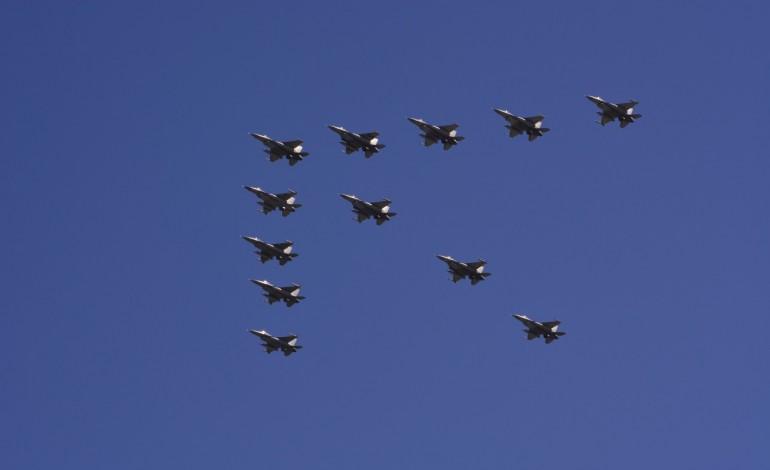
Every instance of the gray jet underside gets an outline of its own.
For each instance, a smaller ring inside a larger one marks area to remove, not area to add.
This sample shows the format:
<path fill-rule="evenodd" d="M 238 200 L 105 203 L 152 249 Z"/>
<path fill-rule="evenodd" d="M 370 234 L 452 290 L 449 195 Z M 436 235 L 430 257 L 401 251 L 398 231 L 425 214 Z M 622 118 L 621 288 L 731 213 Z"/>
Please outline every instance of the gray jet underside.
<path fill-rule="evenodd" d="M 288 336 L 278 337 L 273 336 L 264 330 L 259 331 L 257 330 L 247 330 L 251 333 L 259 337 L 263 341 L 262 345 L 265 352 L 269 354 L 277 350 L 282 351 L 285 356 L 289 356 L 303 347 L 296 344 L 298 337 L 297 335 L 292 334 Z"/>
<path fill-rule="evenodd" d="M 295 284 L 285 287 L 277 287 L 265 280 L 253 280 L 252 278 L 251 282 L 261 287 L 266 292 L 261 295 L 266 297 L 267 302 L 272 305 L 273 303 L 283 301 L 287 307 L 290 307 L 304 299 L 306 297 L 298 295 L 301 287 L 300 285 Z"/>
<path fill-rule="evenodd" d="M 271 194 L 257 187 L 244 186 L 244 189 L 256 195 L 261 201 L 257 203 L 262 207 L 262 213 L 267 214 L 275 210 L 280 210 L 283 217 L 287 216 L 302 205 L 294 203 L 297 192 L 289 190 L 287 193 Z"/>
<path fill-rule="evenodd" d="M 513 115 L 506 110 L 498 109 L 493 109 L 496 113 L 504 118 L 509 123 L 505 126 L 509 131 L 509 137 L 515 137 L 522 134 L 527 134 L 530 142 L 550 131 L 550 129 L 548 128 L 541 127 L 544 116 L 541 115 L 528 117 L 521 117 Z"/>
<path fill-rule="evenodd" d="M 299 255 L 292 252 L 293 242 L 286 240 L 285 242 L 272 244 L 263 241 L 256 237 L 242 236 L 242 238 L 256 247 L 258 251 L 255 251 L 255 254 L 259 255 L 261 263 L 265 263 L 272 259 L 278 260 L 280 265 L 284 265 Z"/>
<path fill-rule="evenodd" d="M 350 202 L 353 206 L 352 211 L 358 216 L 353 220 L 357 220 L 360 223 L 370 218 L 374 218 L 377 224 L 380 225 L 397 214 L 389 211 L 392 201 L 386 198 L 381 201 L 373 202 L 364 201 L 352 195 L 340 194 L 342 198 Z"/>
<path fill-rule="evenodd" d="M 601 116 L 601 121 L 595 121 L 603 126 L 608 123 L 617 119 L 620 121 L 620 127 L 625 128 L 628 124 L 632 123 L 643 115 L 633 113 L 633 109 L 639 102 L 635 100 L 630 100 L 629 102 L 616 104 L 606 101 L 597 96 L 586 95 L 586 98 L 595 104 L 601 111 L 596 113 Z"/>
<path fill-rule="evenodd" d="M 413 118 L 407 117 L 408 120 L 420 128 L 424 133 L 419 135 L 423 138 L 423 146 L 428 147 L 440 141 L 443 145 L 444 150 L 447 150 L 466 138 L 457 135 L 458 124 L 454 123 L 442 126 L 436 126 L 428 123 L 418 118 Z"/>
<path fill-rule="evenodd" d="M 379 132 L 373 132 L 361 134 L 354 133 L 338 126 L 328 125 L 327 127 L 339 135 L 342 139 L 340 143 L 345 146 L 345 153 L 349 155 L 358 150 L 363 150 L 366 158 L 370 158 L 375 153 L 377 153 L 386 146 L 378 143 Z"/>
<path fill-rule="evenodd" d="M 303 160 L 309 153 L 301 150 L 303 141 L 299 139 L 285 142 L 277 141 L 267 136 L 254 133 L 249 133 L 252 137 L 262 142 L 268 148 L 264 150 L 268 155 L 268 158 L 272 163 L 285 157 L 289 162 L 290 166 L 294 166 L 299 161 Z"/>
<path fill-rule="evenodd" d="M 557 331 L 558 327 L 561 323 L 560 321 L 556 320 L 548 322 L 538 322 L 523 315 L 518 315 L 514 314 L 513 317 L 523 323 L 527 328 L 523 331 L 527 333 L 527 339 L 530 340 L 543 336 L 546 344 L 550 344 L 552 341 L 557 339 L 566 333 Z"/>
<path fill-rule="evenodd" d="M 470 279 L 472 285 L 476 285 L 478 282 L 482 281 L 487 277 L 491 276 L 491 273 L 483 272 L 487 261 L 480 259 L 478 261 L 465 263 L 455 260 L 448 256 L 440 255 L 436 255 L 438 259 L 448 264 L 449 272 L 452 276 L 451 281 L 456 283 L 458 281 L 467 277 Z"/>

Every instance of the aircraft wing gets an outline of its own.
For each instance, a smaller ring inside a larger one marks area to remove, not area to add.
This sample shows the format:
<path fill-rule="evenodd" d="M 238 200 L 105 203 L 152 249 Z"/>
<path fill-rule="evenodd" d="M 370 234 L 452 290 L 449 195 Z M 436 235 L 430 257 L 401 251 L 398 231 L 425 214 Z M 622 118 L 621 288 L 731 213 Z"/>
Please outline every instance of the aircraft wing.
<path fill-rule="evenodd" d="M 550 322 L 542 322 L 542 325 L 547 328 L 550 329 L 561 324 L 561 321 L 552 321 Z"/>
<path fill-rule="evenodd" d="M 512 126 L 508 126 L 509 132 L 509 136 L 511 137 L 515 137 L 522 134 L 522 131 Z"/>
<path fill-rule="evenodd" d="M 292 192 L 288 192 L 286 193 L 282 193 L 276 194 L 276 197 L 281 198 L 279 199 L 287 200 L 292 197 L 296 195 L 296 194 Z"/>
<path fill-rule="evenodd" d="M 277 338 L 277 339 L 286 343 L 292 346 L 296 343 L 297 338 L 299 337 L 295 335 L 288 335 L 290 336 L 278 337 Z"/>
<path fill-rule="evenodd" d="M 303 142 L 304 141 L 299 139 L 297 140 L 282 142 L 285 145 L 293 149 L 294 148 L 301 145 Z"/>
<path fill-rule="evenodd" d="M 277 243 L 273 245 L 276 249 L 283 250 L 293 245 L 291 242 L 283 242 L 281 243 Z"/>
<path fill-rule="evenodd" d="M 376 138 L 380 135 L 379 132 L 369 132 L 371 133 L 360 134 L 360 138 L 361 137 L 369 141 L 372 141 L 370 140 Z"/>
<path fill-rule="evenodd" d="M 542 121 L 544 118 L 545 117 L 541 115 L 537 115 L 539 116 L 525 117 L 525 120 L 529 121 L 530 123 L 535 124 Z"/>
<path fill-rule="evenodd" d="M 466 265 L 470 268 L 475 270 L 487 264 L 487 262 L 483 260 L 478 260 L 480 261 L 466 263 Z"/>
<path fill-rule="evenodd" d="M 538 337 L 538 334 L 533 332 L 529 331 L 527 335 L 527 339 L 530 340 L 531 340 Z"/>
<path fill-rule="evenodd" d="M 434 139 L 426 135 L 424 135 L 424 145 L 425 147 L 429 147 L 432 145 L 437 143 L 437 140 Z"/>
<path fill-rule="evenodd" d="M 455 123 L 453 123 L 451 124 L 442 126 L 438 126 L 441 127 L 439 128 L 447 132 L 450 132 L 459 128 L 459 125 Z"/>
<path fill-rule="evenodd" d="M 624 103 L 621 103 L 617 104 L 618 107 L 624 110 L 629 110 L 627 109 L 632 108 L 638 104 L 638 102 L 632 100 L 632 101 Z"/>
<path fill-rule="evenodd" d="M 381 210 L 385 207 L 386 207 L 392 203 L 392 201 L 386 199 L 382 201 L 372 202 L 371 205 L 376 207 Z"/>
<path fill-rule="evenodd" d="M 280 289 L 288 293 L 293 294 L 297 293 L 300 289 L 300 286 L 296 285 L 293 285 L 285 287 L 280 287 Z"/>
<path fill-rule="evenodd" d="M 614 120 L 614 118 L 605 113 L 601 113 L 601 120 L 600 124 L 604 125 L 609 122 Z"/>

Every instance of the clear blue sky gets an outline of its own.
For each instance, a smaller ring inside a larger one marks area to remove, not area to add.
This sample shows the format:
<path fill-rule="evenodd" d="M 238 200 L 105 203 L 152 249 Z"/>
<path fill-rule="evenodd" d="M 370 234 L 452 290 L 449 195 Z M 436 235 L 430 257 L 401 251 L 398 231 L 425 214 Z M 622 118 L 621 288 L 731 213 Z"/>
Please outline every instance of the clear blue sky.
<path fill-rule="evenodd" d="M 770 460 L 769 293 L 770 275 L 767 116 L 770 76 L 767 2 L 401 2 L 306 2 L 165 2 L 5 2 L 0 15 L 0 149 L 0 467 L 9 469 L 412 468 L 763 468 Z M 644 117 L 626 129 L 598 126 L 586 93 L 617 101 L 635 98 Z M 287 218 L 262 215 L 242 185 L 297 191 L 301 210 Z M 457 122 L 466 140 L 448 152 L 423 148 L 408 115 L 440 124 Z M 250 132 L 304 141 L 311 156 L 292 169 L 283 161 L 271 165 Z M 341 192 L 371 199 L 390 197 L 398 217 L 383 226 L 355 223 Z M 508 138 L 493 106 L 521 115 L 543 114 L 552 132 L 535 142 Z M 327 123 L 362 132 L 378 130 L 387 149 L 374 157 L 346 156 Z M 436 253 L 464 260 L 486 259 L 493 276 L 478 286 L 451 283 Z M 274 241 L 292 239 L 300 257 L 286 266 L 257 263 L 243 234 Z M 248 278 L 302 284 L 306 301 L 290 309 L 266 303 Z M 290 358 L 262 353 L 249 328 L 298 333 L 304 349 Z M 526 340 L 512 313 L 562 322 L 566 337 L 550 345 Z"/>

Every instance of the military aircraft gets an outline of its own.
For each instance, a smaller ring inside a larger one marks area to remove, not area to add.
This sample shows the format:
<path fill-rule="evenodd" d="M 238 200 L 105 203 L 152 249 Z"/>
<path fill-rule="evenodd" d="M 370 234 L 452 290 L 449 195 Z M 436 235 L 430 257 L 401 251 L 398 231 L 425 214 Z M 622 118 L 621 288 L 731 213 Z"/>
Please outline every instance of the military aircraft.
<path fill-rule="evenodd" d="M 290 307 L 302 300 L 306 297 L 298 295 L 301 286 L 296 284 L 285 287 L 277 287 L 265 280 L 249 280 L 261 287 L 266 291 L 262 295 L 266 297 L 269 304 L 281 301 L 285 302 L 287 307 Z"/>
<path fill-rule="evenodd" d="M 513 317 L 522 322 L 527 328 L 522 331 L 527 332 L 527 339 L 530 340 L 543 336 L 547 345 L 549 344 L 554 340 L 565 334 L 565 332 L 558 332 L 557 329 L 561 322 L 557 320 L 549 322 L 537 322 L 523 315 L 514 314 Z"/>
<path fill-rule="evenodd" d="M 470 280 L 472 285 L 475 285 L 492 274 L 490 273 L 483 273 L 484 266 L 487 262 L 481 259 L 475 262 L 464 263 L 455 260 L 449 256 L 440 255 L 436 255 L 438 259 L 446 263 L 449 267 L 449 272 L 452 276 L 451 281 L 456 283 L 457 281 L 468 277 Z"/>
<path fill-rule="evenodd" d="M 254 133 L 250 133 L 251 136 L 260 141 L 269 148 L 264 150 L 269 156 L 269 161 L 274 162 L 282 158 L 286 157 L 292 167 L 299 161 L 303 160 L 310 153 L 302 151 L 302 145 L 303 141 L 299 139 L 292 141 L 281 142 L 274 140 L 267 136 Z"/>
<path fill-rule="evenodd" d="M 327 127 L 339 135 L 342 139 L 340 143 L 345 146 L 345 153 L 349 155 L 358 150 L 363 150 L 366 158 L 370 158 L 374 153 L 378 153 L 386 145 L 382 144 L 378 144 L 378 140 L 379 132 L 373 132 L 362 134 L 356 134 L 338 126 L 328 125 Z"/>
<path fill-rule="evenodd" d="M 353 207 L 352 211 L 357 214 L 357 218 L 353 219 L 360 223 L 373 216 L 378 226 L 397 214 L 393 212 L 389 212 L 389 207 L 392 201 L 391 201 L 386 198 L 384 200 L 376 202 L 367 202 L 359 199 L 352 195 L 340 194 L 341 197 L 352 203 Z"/>
<path fill-rule="evenodd" d="M 287 240 L 282 243 L 271 244 L 261 240 L 256 237 L 242 236 L 242 238 L 252 244 L 259 250 L 254 252 L 260 256 L 260 261 L 264 263 L 272 259 L 277 259 L 280 265 L 284 265 L 299 255 L 295 253 L 291 253 L 293 242 Z"/>
<path fill-rule="evenodd" d="M 259 188 L 247 186 L 242 186 L 248 191 L 258 196 L 262 200 L 258 203 L 262 208 L 262 213 L 267 214 L 274 210 L 279 209 L 284 217 L 285 217 L 303 205 L 294 203 L 296 192 L 291 190 L 286 193 L 274 194 L 269 193 Z"/>
<path fill-rule="evenodd" d="M 427 123 L 421 119 L 407 117 L 408 120 L 419 127 L 424 133 L 419 135 L 424 139 L 423 145 L 428 147 L 440 141 L 441 141 L 444 147 L 444 151 L 450 149 L 453 145 L 457 145 L 460 141 L 464 140 L 464 137 L 458 136 L 456 129 L 460 126 L 454 123 L 452 124 L 441 126 L 437 126 Z"/>
<path fill-rule="evenodd" d="M 619 118 L 621 128 L 625 128 L 628 124 L 643 116 L 640 114 L 634 114 L 633 109 L 639 102 L 634 100 L 624 103 L 616 104 L 606 101 L 597 96 L 586 95 L 586 98 L 598 106 L 601 111 L 596 113 L 601 116 L 601 121 L 595 121 L 603 126 L 607 123 Z"/>
<path fill-rule="evenodd" d="M 545 133 L 550 131 L 550 129 L 541 127 L 544 116 L 521 117 L 513 115 L 506 110 L 496 109 L 492 110 L 504 118 L 509 124 L 504 126 L 509 130 L 509 137 L 515 137 L 525 132 L 529 137 L 529 142 L 534 141 L 537 137 L 541 136 Z"/>
<path fill-rule="evenodd" d="M 259 337 L 263 342 L 264 351 L 269 354 L 277 350 L 281 350 L 286 357 L 302 348 L 302 346 L 295 345 L 299 336 L 292 334 L 288 336 L 280 337 L 274 337 L 264 330 L 259 331 L 257 330 L 249 330 L 247 331 Z"/>

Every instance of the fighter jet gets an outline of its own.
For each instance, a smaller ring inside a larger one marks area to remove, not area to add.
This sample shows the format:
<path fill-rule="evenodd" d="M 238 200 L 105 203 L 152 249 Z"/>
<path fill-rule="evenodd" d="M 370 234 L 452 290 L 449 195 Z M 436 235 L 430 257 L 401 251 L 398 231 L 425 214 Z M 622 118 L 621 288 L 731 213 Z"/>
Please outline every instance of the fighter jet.
<path fill-rule="evenodd" d="M 269 148 L 263 150 L 269 155 L 269 159 L 272 163 L 284 157 L 286 157 L 292 167 L 299 161 L 304 160 L 302 159 L 310 154 L 302 151 L 302 145 L 303 141 L 299 139 L 292 141 L 282 142 L 274 140 L 265 135 L 261 135 L 254 133 L 250 133 L 251 136 L 260 141 Z"/>
<path fill-rule="evenodd" d="M 270 304 L 281 301 L 285 302 L 287 307 L 290 307 L 302 300 L 306 297 L 298 295 L 301 286 L 296 284 L 285 287 L 277 287 L 265 280 L 249 280 L 261 287 L 266 291 L 262 295 L 266 297 L 266 301 Z"/>
<path fill-rule="evenodd" d="M 373 216 L 378 226 L 397 214 L 393 212 L 389 212 L 389 207 L 392 201 L 386 198 L 381 201 L 375 202 L 367 202 L 359 199 L 352 195 L 340 194 L 341 197 L 352 203 L 353 207 L 352 212 L 357 213 L 357 218 L 352 219 L 357 221 L 360 223 Z"/>
<path fill-rule="evenodd" d="M 458 136 L 456 129 L 460 126 L 455 123 L 442 126 L 437 126 L 427 123 L 421 119 L 407 117 L 408 120 L 419 127 L 424 133 L 419 135 L 424 139 L 423 145 L 428 147 L 440 141 L 443 143 L 444 150 L 450 149 L 453 145 L 457 145 L 460 141 L 464 140 L 464 137 Z"/>
<path fill-rule="evenodd" d="M 341 127 L 329 125 L 327 127 L 339 135 L 342 139 L 340 143 L 345 146 L 345 153 L 349 155 L 358 150 L 363 150 L 366 158 L 370 158 L 374 153 L 378 153 L 386 145 L 382 144 L 378 144 L 378 140 L 379 132 L 373 132 L 362 134 L 358 134 L 348 131 Z"/>
<path fill-rule="evenodd" d="M 606 101 L 599 97 L 587 95 L 585 97 L 598 106 L 601 111 L 596 113 L 601 116 L 601 121 L 595 121 L 603 126 L 607 123 L 619 118 L 621 128 L 625 128 L 628 124 L 643 116 L 640 114 L 634 114 L 633 109 L 639 102 L 634 100 L 624 103 L 616 104 Z"/>
<path fill-rule="evenodd" d="M 299 336 L 293 334 L 283 337 L 275 337 L 263 330 L 260 331 L 256 330 L 247 330 L 251 333 L 259 337 L 263 341 L 262 345 L 265 352 L 269 354 L 277 350 L 281 350 L 286 357 L 302 348 L 302 346 L 295 345 Z"/>
<path fill-rule="evenodd" d="M 451 281 L 456 283 L 458 280 L 463 279 L 467 276 L 470 280 L 472 285 L 475 285 L 492 274 L 490 273 L 483 273 L 484 266 L 487 262 L 481 259 L 475 262 L 464 263 L 455 260 L 449 256 L 440 255 L 436 255 L 438 259 L 445 262 L 449 267 L 449 272 L 452 276 Z"/>
<path fill-rule="evenodd" d="M 493 109 L 496 113 L 504 118 L 509 124 L 504 126 L 509 130 L 509 136 L 512 137 L 525 133 L 529 136 L 529 142 L 534 141 L 537 137 L 542 136 L 545 132 L 549 132 L 551 129 L 541 127 L 544 116 L 521 117 L 513 115 L 505 110 L 497 109 Z"/>
<path fill-rule="evenodd" d="M 285 217 L 303 205 L 294 203 L 297 192 L 290 190 L 286 193 L 274 194 L 269 193 L 258 188 L 247 186 L 242 186 L 248 191 L 258 196 L 262 200 L 258 203 L 262 208 L 262 213 L 267 214 L 274 210 L 279 209 L 284 217 Z"/>
<path fill-rule="evenodd" d="M 295 253 L 291 253 L 293 242 L 287 240 L 282 243 L 271 244 L 261 240 L 256 237 L 242 236 L 243 239 L 251 243 L 259 250 L 254 252 L 260 256 L 260 260 L 263 264 L 272 259 L 277 259 L 281 267 L 299 255 Z"/>
<path fill-rule="evenodd" d="M 549 322 L 537 322 L 523 315 L 518 315 L 514 314 L 513 317 L 522 322 L 527 328 L 522 331 L 527 332 L 527 339 L 530 340 L 543 336 L 547 345 L 549 344 L 554 340 L 565 334 L 565 332 L 558 332 L 557 329 L 561 322 L 557 320 Z"/>

